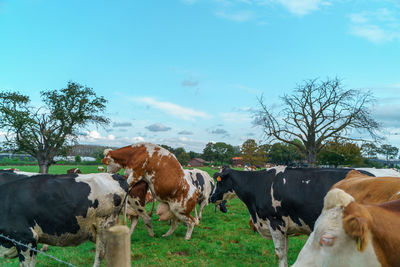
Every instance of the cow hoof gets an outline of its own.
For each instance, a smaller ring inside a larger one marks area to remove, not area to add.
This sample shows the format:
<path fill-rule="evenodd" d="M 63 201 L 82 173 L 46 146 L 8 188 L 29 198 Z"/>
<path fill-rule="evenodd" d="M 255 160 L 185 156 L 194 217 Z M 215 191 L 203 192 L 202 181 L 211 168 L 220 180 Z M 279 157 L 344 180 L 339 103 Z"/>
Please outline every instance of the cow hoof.
<path fill-rule="evenodd" d="M 49 250 L 47 249 L 49 249 L 47 244 L 44 244 L 40 250 L 40 251 L 45 252 Z"/>
<path fill-rule="evenodd" d="M 154 237 L 154 232 L 149 232 L 149 236 L 152 237 Z"/>
<path fill-rule="evenodd" d="M 191 236 L 187 237 L 186 235 L 184 239 L 186 240 L 190 240 L 191 238 Z"/>
<path fill-rule="evenodd" d="M 171 235 L 167 233 L 165 234 L 163 234 L 162 237 L 166 237 Z"/>

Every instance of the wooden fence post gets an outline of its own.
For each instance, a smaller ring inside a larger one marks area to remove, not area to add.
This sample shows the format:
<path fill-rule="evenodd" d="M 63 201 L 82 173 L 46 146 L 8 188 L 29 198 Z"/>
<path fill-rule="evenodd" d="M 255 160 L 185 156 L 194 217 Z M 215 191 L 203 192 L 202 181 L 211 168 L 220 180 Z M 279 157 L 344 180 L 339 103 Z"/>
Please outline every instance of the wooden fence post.
<path fill-rule="evenodd" d="M 106 232 L 106 267 L 131 267 L 131 258 L 130 241 L 129 228 L 124 225 L 116 225 L 109 228 Z"/>

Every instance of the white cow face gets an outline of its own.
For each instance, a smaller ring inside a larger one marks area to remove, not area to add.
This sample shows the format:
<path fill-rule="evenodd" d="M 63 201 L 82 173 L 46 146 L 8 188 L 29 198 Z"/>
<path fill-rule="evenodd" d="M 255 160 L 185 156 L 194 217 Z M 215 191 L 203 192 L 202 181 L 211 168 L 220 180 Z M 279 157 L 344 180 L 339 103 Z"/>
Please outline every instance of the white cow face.
<path fill-rule="evenodd" d="M 299 254 L 297 260 L 292 267 L 332 267 L 336 266 L 347 267 L 361 266 L 365 267 L 380 266 L 375 254 L 372 246 L 370 244 L 362 253 L 358 249 L 356 240 L 347 235 L 343 228 L 343 204 L 331 206 L 327 209 L 326 197 L 324 209 L 315 224 L 314 230 Z M 341 190 L 337 189 L 348 195 Z"/>

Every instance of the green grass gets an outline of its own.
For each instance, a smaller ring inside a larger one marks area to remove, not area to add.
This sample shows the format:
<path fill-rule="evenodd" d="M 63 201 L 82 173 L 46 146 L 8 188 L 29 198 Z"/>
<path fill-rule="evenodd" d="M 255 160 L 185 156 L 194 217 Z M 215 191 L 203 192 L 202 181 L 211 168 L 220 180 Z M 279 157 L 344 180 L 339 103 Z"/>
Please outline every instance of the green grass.
<path fill-rule="evenodd" d="M 172 236 L 166 237 L 160 237 L 170 228 L 166 221 L 158 222 L 158 215 L 153 215 L 152 220 L 155 238 L 149 237 L 146 228 L 140 219 L 131 240 L 132 266 L 265 266 L 277 266 L 278 262 L 275 256 L 273 242 L 263 238 L 257 233 L 252 232 L 248 224 L 249 216 L 247 209 L 239 199 L 234 199 L 227 203 L 228 213 L 224 214 L 218 211 L 214 214 L 214 205 L 208 205 L 205 209 L 199 226 L 195 227 L 190 241 L 184 240 L 186 227 L 181 223 Z M 78 266 L 93 266 L 95 246 L 91 241 L 76 247 L 50 247 L 49 254 Z M 289 265 L 293 264 L 308 236 L 290 237 L 288 259 Z M 64 166 L 51 166 L 50 173 L 65 173 L 68 168 L 79 167 L 83 173 L 97 172 L 97 166 Z M 38 255 L 37 266 L 66 266 L 42 255 Z M 0 266 L 18 266 L 18 259 L 7 260 L 0 257 Z M 32 171 L 37 172 L 38 168 L 30 166 L 17 166 L 22 171 Z M 212 175 L 216 170 L 209 168 L 202 168 Z M 0 168 L 8 168 L 12 166 L 3 166 Z M 151 209 L 151 203 L 146 208 Z"/>

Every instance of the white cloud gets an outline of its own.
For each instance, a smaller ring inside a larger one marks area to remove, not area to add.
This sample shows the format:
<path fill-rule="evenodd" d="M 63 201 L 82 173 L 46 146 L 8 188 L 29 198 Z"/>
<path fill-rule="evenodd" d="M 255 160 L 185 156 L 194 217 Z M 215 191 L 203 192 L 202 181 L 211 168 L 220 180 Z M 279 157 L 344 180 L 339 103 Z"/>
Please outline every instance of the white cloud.
<path fill-rule="evenodd" d="M 249 123 L 252 121 L 251 114 L 247 112 L 239 112 L 234 111 L 230 112 L 225 112 L 220 114 L 220 115 L 224 121 L 224 122 L 231 123 L 239 123 L 241 124 L 249 122 L 247 123 Z"/>
<path fill-rule="evenodd" d="M 255 110 L 253 108 L 249 107 L 237 107 L 239 108 L 234 108 L 232 111 L 226 112 L 221 113 L 220 116 L 224 121 L 225 122 L 230 124 L 235 123 L 243 124 L 245 123 L 249 123 L 253 120 L 252 116 Z"/>
<path fill-rule="evenodd" d="M 349 15 L 350 23 L 350 32 L 351 34 L 359 37 L 364 38 L 371 42 L 376 43 L 381 43 L 388 42 L 396 40 L 400 41 L 400 22 L 397 15 L 396 11 L 389 10 L 384 8 L 373 11 L 365 11 L 358 13 L 354 13 Z"/>
<path fill-rule="evenodd" d="M 185 130 L 178 132 L 179 135 L 193 135 L 193 132 Z"/>
<path fill-rule="evenodd" d="M 350 33 L 356 36 L 365 38 L 366 39 L 370 41 L 375 43 L 379 43 L 390 40 L 393 38 L 390 34 L 386 33 L 383 29 L 376 25 L 353 25 L 350 30 Z"/>
<path fill-rule="evenodd" d="M 158 101 L 153 98 L 149 97 L 144 97 L 142 98 L 135 98 L 134 101 L 147 104 L 152 107 L 160 110 L 176 117 L 186 120 L 192 120 L 195 118 L 206 118 L 208 117 L 207 113 L 189 108 L 183 107 L 173 103 L 168 102 L 164 102 Z"/>
<path fill-rule="evenodd" d="M 167 138 L 158 140 L 155 142 L 159 144 L 163 144 L 173 147 L 171 148 L 183 147 L 187 152 L 190 151 L 202 152 L 208 142 L 204 142 L 199 140 L 187 138 L 188 137 L 170 137 L 172 138 Z"/>
<path fill-rule="evenodd" d="M 331 4 L 327 1 L 315 0 L 277 0 L 273 1 L 276 2 L 282 5 L 287 9 L 293 14 L 301 16 L 303 16 L 319 9 L 320 6 L 326 5 L 330 5 Z"/>
<path fill-rule="evenodd" d="M 251 20 L 254 16 L 254 14 L 252 11 L 248 10 L 240 10 L 235 12 L 217 11 L 216 10 L 215 15 L 221 18 L 222 18 L 238 22 L 243 22 Z"/>
<path fill-rule="evenodd" d="M 385 105 L 381 105 L 377 106 L 373 109 L 372 113 L 375 119 L 376 119 L 383 124 L 383 127 L 400 127 L 400 108 L 398 105 L 394 104 L 390 105 L 386 104 Z"/>
<path fill-rule="evenodd" d="M 110 134 L 106 136 L 102 136 L 98 131 L 94 130 L 92 131 L 87 131 L 83 133 L 83 134 L 79 136 L 79 140 L 82 142 L 90 142 L 90 143 L 94 142 L 111 141 L 115 140 L 115 136 L 111 134 Z"/>
<path fill-rule="evenodd" d="M 144 127 L 148 130 L 154 132 L 163 132 L 168 131 L 172 128 L 159 123 L 155 123 L 157 124 L 154 124 Z"/>
<path fill-rule="evenodd" d="M 367 17 L 366 18 L 365 14 L 357 13 L 359 14 L 350 14 L 349 17 L 351 22 L 356 23 L 367 23 L 369 21 Z"/>

